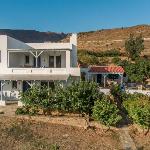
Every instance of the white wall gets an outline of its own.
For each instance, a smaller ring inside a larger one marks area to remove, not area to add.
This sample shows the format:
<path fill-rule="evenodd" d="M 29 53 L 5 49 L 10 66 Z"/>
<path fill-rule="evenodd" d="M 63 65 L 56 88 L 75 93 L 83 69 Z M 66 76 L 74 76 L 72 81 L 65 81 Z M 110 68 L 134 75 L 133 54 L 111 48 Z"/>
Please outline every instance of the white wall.
<path fill-rule="evenodd" d="M 31 49 L 31 47 L 24 43 L 20 41 L 5 35 L 0 35 L 0 45 L 1 55 L 0 70 L 6 69 L 7 67 L 7 57 L 8 51 L 6 50 L 11 49 L 24 49 L 28 50 L 26 49 Z"/>
<path fill-rule="evenodd" d="M 41 55 L 41 66 L 49 67 L 49 56 L 54 56 L 54 67 L 56 67 L 56 56 L 60 56 L 61 54 L 61 68 L 66 68 L 66 52 L 64 51 L 54 51 L 56 52 L 52 51 L 46 51 L 48 52 L 43 52 Z"/>
<path fill-rule="evenodd" d="M 7 68 L 7 36 L 5 35 L 1 35 L 0 38 L 0 44 L 1 58 L 0 66 L 0 70 L 4 70 L 2 69 Z"/>
<path fill-rule="evenodd" d="M 70 38 L 70 43 L 72 44 L 71 57 L 71 67 L 77 67 L 77 34 L 72 34 L 72 36 Z"/>
<path fill-rule="evenodd" d="M 24 67 L 24 65 L 34 66 L 33 65 L 33 55 L 30 53 L 16 52 L 10 52 L 9 55 L 9 67 Z M 29 64 L 26 64 L 25 61 L 25 56 L 28 55 L 29 55 Z"/>

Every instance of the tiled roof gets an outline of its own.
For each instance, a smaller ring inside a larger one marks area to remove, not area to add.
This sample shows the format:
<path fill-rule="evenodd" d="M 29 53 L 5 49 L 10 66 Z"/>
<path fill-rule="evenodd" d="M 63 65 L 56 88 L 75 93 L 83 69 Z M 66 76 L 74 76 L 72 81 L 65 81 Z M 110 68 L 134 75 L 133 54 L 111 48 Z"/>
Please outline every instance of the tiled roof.
<path fill-rule="evenodd" d="M 90 67 L 90 68 L 89 72 L 93 72 L 104 73 L 124 73 L 124 69 L 120 66 L 94 66 Z"/>

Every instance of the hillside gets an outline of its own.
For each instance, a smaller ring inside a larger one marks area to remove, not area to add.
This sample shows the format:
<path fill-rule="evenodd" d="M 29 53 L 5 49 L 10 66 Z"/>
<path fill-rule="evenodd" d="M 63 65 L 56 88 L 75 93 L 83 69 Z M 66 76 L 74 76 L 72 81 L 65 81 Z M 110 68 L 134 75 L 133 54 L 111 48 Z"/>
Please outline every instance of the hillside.
<path fill-rule="evenodd" d="M 78 33 L 78 49 L 86 50 L 99 51 L 104 51 L 112 49 L 116 49 L 121 51 L 122 53 L 124 50 L 124 43 L 127 38 L 128 38 L 130 33 L 134 33 L 136 35 L 142 34 L 145 40 L 145 49 L 144 54 L 150 54 L 150 25 L 137 25 L 139 26 L 127 27 L 125 28 L 105 29 L 95 31 L 83 32 Z M 24 42 L 59 42 L 57 41 L 65 42 L 69 40 L 69 36 L 70 34 L 59 33 L 51 32 L 41 32 L 34 30 L 18 30 L 4 29 L 0 29 L 0 34 L 5 34 L 20 40 Z"/>
<path fill-rule="evenodd" d="M 129 36 L 132 33 L 136 35 L 142 34 L 144 38 L 145 42 L 145 51 L 143 51 L 147 54 L 150 53 L 150 25 L 138 25 L 140 26 L 135 26 L 131 27 L 123 28 L 110 29 L 102 30 L 87 32 L 82 32 L 78 34 L 78 48 L 80 49 L 84 49 L 98 51 L 103 51 L 111 49 L 117 49 L 121 51 L 124 51 L 124 43 L 125 41 Z"/>
<path fill-rule="evenodd" d="M 56 42 L 65 38 L 66 38 L 67 35 L 63 33 L 47 32 L 41 32 L 34 30 L 20 30 L 4 29 L 0 29 L 0 35 L 7 35 L 19 40 L 20 40 L 27 43 L 29 42 L 31 43 L 33 42 L 34 43 L 52 41 L 50 42 Z"/>

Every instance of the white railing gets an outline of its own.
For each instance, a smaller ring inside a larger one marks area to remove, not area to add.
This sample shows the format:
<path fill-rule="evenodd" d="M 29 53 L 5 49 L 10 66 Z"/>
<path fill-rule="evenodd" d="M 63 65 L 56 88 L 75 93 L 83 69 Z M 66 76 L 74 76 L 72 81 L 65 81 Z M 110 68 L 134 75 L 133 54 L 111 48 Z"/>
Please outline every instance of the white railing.
<path fill-rule="evenodd" d="M 0 74 L 42 74 L 40 75 L 47 74 L 52 74 L 56 75 L 54 74 L 58 75 L 69 74 L 75 76 L 80 76 L 80 68 L 7 68 L 9 69 L 0 70 Z"/>
<path fill-rule="evenodd" d="M 12 71 L 12 73 L 17 74 L 64 74 L 68 73 L 67 69 L 65 68 L 15 68 L 11 69 Z"/>

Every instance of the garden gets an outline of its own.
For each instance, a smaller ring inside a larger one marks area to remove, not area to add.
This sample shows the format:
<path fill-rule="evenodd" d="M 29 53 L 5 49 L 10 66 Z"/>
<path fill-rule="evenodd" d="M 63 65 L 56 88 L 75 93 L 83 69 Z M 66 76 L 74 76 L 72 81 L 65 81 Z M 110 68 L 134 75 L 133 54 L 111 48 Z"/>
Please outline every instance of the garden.
<path fill-rule="evenodd" d="M 108 127 L 112 126 L 119 127 L 126 124 L 126 125 L 131 124 L 135 124 L 141 127 L 144 131 L 145 136 L 148 132 L 150 127 L 150 97 L 140 94 L 134 93 L 136 94 L 129 94 L 122 91 L 119 85 L 112 85 L 110 95 L 106 95 L 100 92 L 97 84 L 93 82 L 81 81 L 77 81 L 79 82 L 74 82 L 66 87 L 62 87 L 59 83 L 55 84 L 55 88 L 49 88 L 49 89 L 45 86 L 42 87 L 38 86 L 33 86 L 25 92 L 20 94 L 20 100 L 24 105 L 16 110 L 16 114 L 29 115 L 38 115 L 42 113 L 44 115 L 52 116 L 53 112 L 58 112 L 59 115 L 65 115 L 66 113 L 75 114 L 81 117 L 84 117 L 86 121 L 86 128 L 89 128 L 90 126 L 89 122 L 94 120 L 99 123 Z"/>

